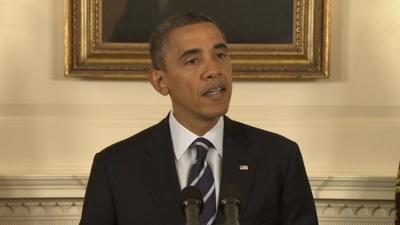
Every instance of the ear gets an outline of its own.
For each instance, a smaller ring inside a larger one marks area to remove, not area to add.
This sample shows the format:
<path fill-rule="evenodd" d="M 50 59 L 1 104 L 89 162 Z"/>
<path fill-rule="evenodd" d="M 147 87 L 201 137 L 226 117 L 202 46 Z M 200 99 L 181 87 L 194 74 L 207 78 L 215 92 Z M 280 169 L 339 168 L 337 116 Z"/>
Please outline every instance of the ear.
<path fill-rule="evenodd" d="M 167 81 L 166 75 L 164 71 L 155 69 L 151 69 L 148 74 L 148 79 L 152 85 L 155 90 L 160 93 L 160 94 L 165 96 L 169 94 L 168 86 Z"/>

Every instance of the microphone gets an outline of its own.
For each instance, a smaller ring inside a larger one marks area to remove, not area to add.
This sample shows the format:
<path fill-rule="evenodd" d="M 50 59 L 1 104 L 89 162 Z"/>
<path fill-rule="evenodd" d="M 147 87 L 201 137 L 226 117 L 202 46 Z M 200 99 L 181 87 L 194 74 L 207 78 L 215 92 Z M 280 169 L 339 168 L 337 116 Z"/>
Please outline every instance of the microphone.
<path fill-rule="evenodd" d="M 220 202 L 220 208 L 224 214 L 225 216 L 225 224 L 223 225 L 240 225 L 239 221 L 240 203 L 240 189 L 238 185 L 232 184 L 227 184 L 223 189 L 221 193 Z"/>
<path fill-rule="evenodd" d="M 186 225 L 200 225 L 200 218 L 199 218 L 203 208 L 203 204 L 204 204 L 202 195 L 201 191 L 197 188 L 193 186 L 188 186 L 183 189 L 181 193 L 182 195 L 182 208 L 184 215 L 185 213 L 186 221 Z"/>

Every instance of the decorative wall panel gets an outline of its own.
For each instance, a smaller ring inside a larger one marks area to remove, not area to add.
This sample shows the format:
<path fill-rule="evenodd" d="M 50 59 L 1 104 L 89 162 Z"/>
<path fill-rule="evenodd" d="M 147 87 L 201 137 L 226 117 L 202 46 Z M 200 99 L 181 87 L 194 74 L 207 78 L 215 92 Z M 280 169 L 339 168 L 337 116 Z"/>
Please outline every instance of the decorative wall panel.
<path fill-rule="evenodd" d="M 0 225 L 78 225 L 82 208 L 82 199 L 50 199 L 52 200 L 44 199 L 10 199 L 6 200 L 0 200 Z"/>
<path fill-rule="evenodd" d="M 87 177 L 83 176 L 79 177 L 73 176 L 30 177 L 26 176 L 16 177 L 0 177 L 0 225 L 78 225 L 82 208 L 83 196 Z M 335 178 L 311 177 L 310 180 L 316 202 L 317 211 L 320 225 L 393 225 L 395 216 L 394 193 L 394 182 L 395 178 L 362 178 L 358 177 L 348 178 Z M 7 196 L 7 193 L 13 193 L 13 195 Z"/>

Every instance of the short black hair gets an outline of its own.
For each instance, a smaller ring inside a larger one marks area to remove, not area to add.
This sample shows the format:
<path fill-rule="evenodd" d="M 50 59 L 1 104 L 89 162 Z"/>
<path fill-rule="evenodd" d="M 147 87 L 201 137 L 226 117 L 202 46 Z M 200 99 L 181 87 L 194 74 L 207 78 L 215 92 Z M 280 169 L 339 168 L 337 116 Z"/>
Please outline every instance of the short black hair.
<path fill-rule="evenodd" d="M 165 52 L 164 52 L 168 37 L 168 34 L 173 30 L 180 27 L 193 24 L 202 23 L 211 23 L 217 26 L 223 36 L 225 35 L 223 33 L 216 23 L 215 20 L 208 16 L 201 13 L 193 12 L 182 12 L 174 15 L 165 19 L 163 22 L 158 25 L 151 35 L 149 41 L 149 48 L 152 65 L 153 69 L 165 69 L 165 62 L 164 57 Z"/>

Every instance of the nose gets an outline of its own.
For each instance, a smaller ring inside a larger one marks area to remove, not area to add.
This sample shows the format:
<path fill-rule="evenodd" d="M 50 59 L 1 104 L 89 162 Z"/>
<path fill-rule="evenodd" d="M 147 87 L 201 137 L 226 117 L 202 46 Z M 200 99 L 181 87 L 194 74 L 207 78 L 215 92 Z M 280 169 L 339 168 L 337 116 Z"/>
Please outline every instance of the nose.
<path fill-rule="evenodd" d="M 219 63 L 216 58 L 212 57 L 208 59 L 205 64 L 205 68 L 203 76 L 204 79 L 211 79 L 216 77 L 220 75 L 221 75 L 222 71 L 221 65 Z"/>

